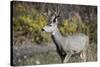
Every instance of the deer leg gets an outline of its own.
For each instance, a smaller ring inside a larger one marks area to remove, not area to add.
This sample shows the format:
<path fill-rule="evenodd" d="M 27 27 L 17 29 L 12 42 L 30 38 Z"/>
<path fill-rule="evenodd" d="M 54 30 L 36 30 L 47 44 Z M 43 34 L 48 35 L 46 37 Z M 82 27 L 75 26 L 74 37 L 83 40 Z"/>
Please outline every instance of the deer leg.
<path fill-rule="evenodd" d="M 81 53 L 80 56 L 83 61 L 83 62 L 86 62 L 87 61 L 87 51 L 88 51 L 88 46 L 89 46 L 89 40 L 87 40 L 87 42 L 85 48 L 82 51 Z M 87 38 L 88 39 L 88 38 Z"/>
<path fill-rule="evenodd" d="M 62 62 L 64 63 L 68 62 L 68 61 L 72 54 L 71 54 L 69 51 L 65 57 L 64 61 Z"/>
<path fill-rule="evenodd" d="M 86 62 L 87 57 L 86 56 L 86 51 L 87 50 L 83 51 L 83 57 L 84 57 L 83 61 Z"/>
<path fill-rule="evenodd" d="M 80 56 L 84 63 L 85 61 L 86 63 L 86 50 L 83 50 L 80 55 Z"/>
<path fill-rule="evenodd" d="M 66 55 L 63 55 L 61 58 L 61 59 L 62 64 L 64 60 L 66 56 Z"/>

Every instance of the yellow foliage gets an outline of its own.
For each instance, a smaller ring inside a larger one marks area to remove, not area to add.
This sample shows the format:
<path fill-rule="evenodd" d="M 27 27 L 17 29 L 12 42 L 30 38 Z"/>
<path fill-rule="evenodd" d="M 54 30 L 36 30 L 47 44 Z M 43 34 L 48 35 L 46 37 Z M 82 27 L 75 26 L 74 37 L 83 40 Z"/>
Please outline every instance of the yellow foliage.
<path fill-rule="evenodd" d="M 73 21 L 69 21 L 66 19 L 64 20 L 59 28 L 61 33 L 64 35 L 73 34 L 74 33 L 78 33 L 79 31 L 79 33 L 83 32 L 87 34 L 87 29 L 88 29 L 86 25 L 78 20 L 77 17 L 74 16 L 70 19 Z"/>
<path fill-rule="evenodd" d="M 20 31 L 24 33 L 26 32 L 31 33 L 32 37 L 33 37 L 32 40 L 33 41 L 38 43 L 45 42 L 50 42 L 51 40 L 50 35 L 48 33 L 44 33 L 40 30 L 47 24 L 47 18 L 44 16 L 40 14 L 39 10 L 34 7 L 30 9 L 27 7 L 29 6 L 25 7 L 25 5 L 21 4 L 23 5 L 20 4 L 16 6 L 13 7 L 17 9 L 14 10 L 16 10 L 16 14 L 18 14 L 17 18 L 15 15 L 13 18 L 14 27 L 14 31 L 16 32 Z M 64 19 L 62 23 L 59 25 L 59 29 L 62 34 L 65 35 L 72 34 L 78 32 L 86 32 L 88 28 L 81 22 L 77 19 L 78 18 L 74 16 L 70 19 L 73 21 L 70 21 L 66 19 Z"/>

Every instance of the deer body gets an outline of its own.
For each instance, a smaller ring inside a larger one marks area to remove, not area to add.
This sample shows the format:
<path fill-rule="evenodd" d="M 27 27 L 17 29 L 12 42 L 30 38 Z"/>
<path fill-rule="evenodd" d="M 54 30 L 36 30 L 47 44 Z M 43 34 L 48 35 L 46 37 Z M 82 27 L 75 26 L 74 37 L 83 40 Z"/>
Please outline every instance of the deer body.
<path fill-rule="evenodd" d="M 88 36 L 84 35 L 86 34 L 81 33 L 73 35 L 69 35 L 65 37 L 61 35 L 61 34 L 58 29 L 57 24 L 58 23 L 57 19 L 57 15 L 53 15 L 51 18 L 50 24 L 49 24 L 43 28 L 44 31 L 49 32 L 51 33 L 51 37 L 52 37 L 54 43 L 55 43 L 57 50 L 58 53 L 61 58 L 62 62 L 64 63 L 68 62 L 68 61 L 73 54 L 80 53 L 81 60 L 82 58 L 84 62 L 85 60 L 86 62 L 86 51 L 89 43 L 89 39 Z"/>

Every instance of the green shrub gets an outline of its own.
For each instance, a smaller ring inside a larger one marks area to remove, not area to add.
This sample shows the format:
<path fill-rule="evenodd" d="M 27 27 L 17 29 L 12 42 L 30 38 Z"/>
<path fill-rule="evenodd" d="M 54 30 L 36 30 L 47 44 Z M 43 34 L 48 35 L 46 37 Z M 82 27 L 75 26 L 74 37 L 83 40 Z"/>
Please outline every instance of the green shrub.
<path fill-rule="evenodd" d="M 24 4 L 20 3 L 22 4 L 18 3 L 20 4 L 13 5 L 13 10 L 15 10 L 13 16 L 13 31 L 16 32 L 22 32 L 22 37 L 24 32 L 25 33 L 27 33 L 23 35 L 26 37 L 27 35 L 31 36 L 32 42 L 36 43 L 47 42 L 51 42 L 50 34 L 46 33 L 47 32 L 42 32 L 41 30 L 47 23 L 47 18 L 40 13 L 41 11 L 41 9 L 38 9 L 35 7 L 30 8 L 28 5 L 23 3 Z M 94 40 L 95 42 L 97 37 L 96 36 L 97 32 L 96 34 L 97 29 L 96 31 L 97 28 L 96 27 L 96 22 L 92 24 L 92 22 L 88 24 L 84 22 L 80 22 L 78 18 L 74 16 L 72 18 L 71 16 L 71 21 L 67 20 L 69 19 L 64 19 L 63 22 L 58 25 L 59 29 L 61 33 L 61 34 L 66 36 L 70 34 L 71 35 L 77 33 L 86 33 L 84 34 L 89 35 L 90 39 Z M 20 37 L 20 36 L 18 33 L 19 37 Z M 96 32 L 93 32 L 94 31 Z"/>
<path fill-rule="evenodd" d="M 88 34 L 89 30 L 88 32 L 88 28 L 85 23 L 81 22 L 78 22 L 80 21 L 76 18 L 78 17 L 73 16 L 71 19 L 71 21 L 69 21 L 66 19 L 63 21 L 59 27 L 60 31 L 63 35 L 66 35 L 76 33 L 83 33 Z"/>

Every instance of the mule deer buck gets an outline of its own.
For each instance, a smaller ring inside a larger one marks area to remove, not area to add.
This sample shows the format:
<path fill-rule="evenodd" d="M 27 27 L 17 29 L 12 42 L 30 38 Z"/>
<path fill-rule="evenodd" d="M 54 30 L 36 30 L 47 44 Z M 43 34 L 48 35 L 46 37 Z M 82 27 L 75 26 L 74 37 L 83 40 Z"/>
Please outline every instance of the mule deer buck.
<path fill-rule="evenodd" d="M 68 62 L 68 61 L 72 55 L 79 53 L 82 60 L 85 62 L 87 57 L 86 56 L 86 51 L 88 47 L 89 43 L 89 37 L 82 33 L 70 35 L 65 37 L 61 35 L 61 34 L 58 29 L 57 24 L 58 26 L 58 19 L 60 12 L 56 13 L 58 12 L 50 11 L 54 13 L 53 14 L 50 18 L 51 18 L 50 21 L 51 22 L 48 22 L 47 26 L 43 27 L 42 31 L 43 29 L 43 31 L 51 33 L 51 36 L 56 46 L 57 51 L 61 59 L 62 63 L 64 63 Z"/>

